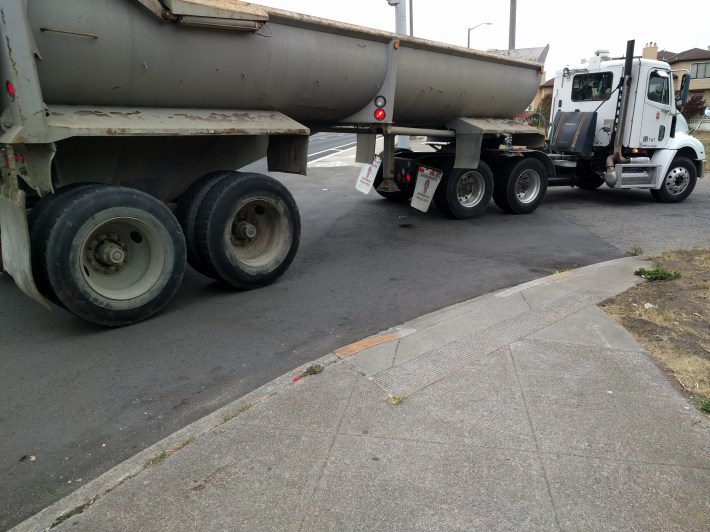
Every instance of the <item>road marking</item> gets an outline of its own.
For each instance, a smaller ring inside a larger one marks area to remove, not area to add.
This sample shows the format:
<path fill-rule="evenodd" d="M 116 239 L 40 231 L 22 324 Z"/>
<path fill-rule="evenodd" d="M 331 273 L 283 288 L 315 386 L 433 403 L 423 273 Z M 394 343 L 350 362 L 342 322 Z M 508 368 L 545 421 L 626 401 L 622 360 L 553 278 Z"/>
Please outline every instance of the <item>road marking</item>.
<path fill-rule="evenodd" d="M 354 142 L 351 142 L 325 150 L 309 154 L 309 158 L 308 164 L 316 163 L 338 155 L 343 155 L 346 153 L 356 149 L 358 143 Z M 310 158 L 311 157 L 325 153 L 329 154 L 312 160 Z M 381 138 L 381 135 L 377 135 L 377 139 Z"/>
<path fill-rule="evenodd" d="M 322 154 L 326 153 L 330 154 L 323 157 L 309 161 L 314 162 L 322 159 L 348 151 L 356 147 L 356 143 L 350 143 L 334 147 L 324 150 L 310 154 L 309 153 L 309 157 L 311 157 Z"/>

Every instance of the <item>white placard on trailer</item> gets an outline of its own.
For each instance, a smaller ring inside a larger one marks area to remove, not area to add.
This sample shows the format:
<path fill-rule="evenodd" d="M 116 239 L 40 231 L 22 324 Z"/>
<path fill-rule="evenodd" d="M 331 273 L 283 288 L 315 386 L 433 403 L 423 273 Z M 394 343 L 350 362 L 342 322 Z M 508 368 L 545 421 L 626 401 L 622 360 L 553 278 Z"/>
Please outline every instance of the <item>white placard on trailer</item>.
<path fill-rule="evenodd" d="M 382 162 L 382 158 L 378 155 L 374 155 L 372 164 L 363 164 L 355 188 L 365 194 L 368 194 L 372 188 L 376 175 Z"/>
<path fill-rule="evenodd" d="M 442 176 L 442 172 L 431 168 L 420 166 L 418 170 L 415 190 L 411 202 L 411 206 L 423 212 L 427 212 L 433 198 L 434 194 Z"/>

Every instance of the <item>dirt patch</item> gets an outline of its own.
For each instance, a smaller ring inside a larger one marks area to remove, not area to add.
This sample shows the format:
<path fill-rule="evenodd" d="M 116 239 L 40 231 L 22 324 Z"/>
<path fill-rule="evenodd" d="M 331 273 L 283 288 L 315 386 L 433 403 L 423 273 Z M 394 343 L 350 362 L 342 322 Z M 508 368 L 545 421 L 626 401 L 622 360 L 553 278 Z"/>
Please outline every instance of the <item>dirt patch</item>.
<path fill-rule="evenodd" d="M 697 248 L 692 250 L 673 251 L 651 259 L 649 268 L 657 267 L 681 274 L 677 279 L 664 281 L 644 282 L 606 302 L 602 307 L 609 315 L 626 328 L 657 362 L 689 395 L 691 399 L 706 401 L 710 398 L 710 248 Z"/>

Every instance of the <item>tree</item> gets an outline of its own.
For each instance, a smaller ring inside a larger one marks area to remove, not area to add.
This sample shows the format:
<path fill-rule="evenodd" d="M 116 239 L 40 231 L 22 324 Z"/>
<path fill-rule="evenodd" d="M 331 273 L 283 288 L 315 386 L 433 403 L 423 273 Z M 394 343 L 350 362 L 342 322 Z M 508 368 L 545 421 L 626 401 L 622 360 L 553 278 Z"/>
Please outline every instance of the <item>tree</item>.
<path fill-rule="evenodd" d="M 703 115 L 706 104 L 702 93 L 692 93 L 689 97 L 687 102 L 682 110 L 682 115 L 688 120 L 695 117 Z"/>
<path fill-rule="evenodd" d="M 552 104 L 552 94 L 546 94 L 541 100 L 539 104 L 538 111 L 544 118 L 546 122 L 550 120 L 550 116 Z"/>

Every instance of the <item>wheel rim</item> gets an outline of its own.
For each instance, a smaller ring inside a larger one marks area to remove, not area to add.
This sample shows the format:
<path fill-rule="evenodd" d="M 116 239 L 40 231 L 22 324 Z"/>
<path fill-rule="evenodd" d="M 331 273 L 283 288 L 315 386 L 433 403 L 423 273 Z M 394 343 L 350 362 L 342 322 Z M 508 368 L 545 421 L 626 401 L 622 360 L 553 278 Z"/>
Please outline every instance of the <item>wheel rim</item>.
<path fill-rule="evenodd" d="M 537 171 L 531 170 L 526 170 L 520 175 L 516 181 L 515 192 L 520 203 L 527 204 L 535 201 L 539 195 L 541 187 L 541 178 Z"/>
<path fill-rule="evenodd" d="M 689 185 L 690 179 L 690 173 L 686 168 L 679 166 L 670 170 L 665 179 L 664 185 L 668 193 L 672 195 L 678 195 L 683 193 Z"/>
<path fill-rule="evenodd" d="M 462 175 L 457 184 L 457 199 L 462 206 L 468 208 L 473 207 L 480 203 L 485 193 L 485 182 L 483 177 L 480 173 L 473 171 L 469 171 Z"/>
<path fill-rule="evenodd" d="M 112 300 L 127 300 L 135 298 L 149 291 L 160 279 L 164 268 L 166 249 L 164 244 L 156 231 L 144 221 L 134 218 L 113 218 L 97 226 L 88 236 L 82 245 L 81 262 L 81 269 L 84 280 L 97 294 Z"/>
<path fill-rule="evenodd" d="M 237 260 L 249 267 L 256 268 L 264 267 L 276 260 L 288 244 L 290 237 L 286 217 L 272 200 L 265 198 L 255 198 L 242 205 L 232 219 L 232 223 L 227 229 L 226 237 L 230 243 L 232 251 Z"/>

